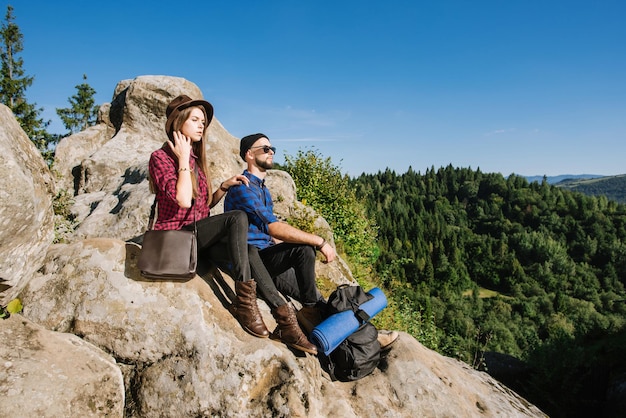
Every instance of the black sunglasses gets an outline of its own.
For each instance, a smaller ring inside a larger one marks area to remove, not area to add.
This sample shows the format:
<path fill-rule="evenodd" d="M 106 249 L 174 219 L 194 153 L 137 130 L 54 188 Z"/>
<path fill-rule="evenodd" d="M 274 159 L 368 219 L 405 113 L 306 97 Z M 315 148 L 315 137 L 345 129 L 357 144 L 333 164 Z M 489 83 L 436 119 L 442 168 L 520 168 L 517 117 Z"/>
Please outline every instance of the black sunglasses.
<path fill-rule="evenodd" d="M 265 153 L 269 153 L 270 149 L 275 155 L 276 153 L 276 147 L 272 146 L 262 145 L 264 146 L 258 146 L 250 147 L 250 149 L 257 148 L 262 148 L 263 152 Z"/>

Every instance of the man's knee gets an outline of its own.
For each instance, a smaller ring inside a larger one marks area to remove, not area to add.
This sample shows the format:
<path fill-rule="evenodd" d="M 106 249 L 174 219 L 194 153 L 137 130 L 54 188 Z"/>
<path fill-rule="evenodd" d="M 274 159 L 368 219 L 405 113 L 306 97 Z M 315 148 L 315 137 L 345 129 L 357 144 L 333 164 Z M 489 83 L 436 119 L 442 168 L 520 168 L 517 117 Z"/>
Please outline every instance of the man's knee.
<path fill-rule="evenodd" d="M 303 258 L 308 259 L 315 259 L 316 255 L 316 251 L 315 250 L 312 246 L 306 245 L 301 245 L 297 247 L 298 252 L 300 253 Z"/>

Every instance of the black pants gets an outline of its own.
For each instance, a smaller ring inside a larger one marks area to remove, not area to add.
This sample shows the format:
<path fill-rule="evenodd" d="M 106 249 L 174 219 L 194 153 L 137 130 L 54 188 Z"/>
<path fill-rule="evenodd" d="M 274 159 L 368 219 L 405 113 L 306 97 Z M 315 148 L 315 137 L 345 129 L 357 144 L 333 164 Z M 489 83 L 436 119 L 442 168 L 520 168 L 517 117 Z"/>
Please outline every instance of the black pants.
<path fill-rule="evenodd" d="M 300 244 L 280 243 L 258 251 L 259 256 L 270 275 L 274 280 L 275 286 L 284 293 L 296 299 L 305 306 L 311 306 L 316 304 L 321 298 L 315 282 L 315 262 L 316 254 L 315 250 L 312 246 Z"/>
<path fill-rule="evenodd" d="M 247 245 L 248 219 L 244 211 L 236 210 L 205 218 L 197 222 L 198 252 L 206 257 L 217 266 L 227 272 L 235 281 L 246 281 L 254 278 L 257 283 L 257 290 L 273 309 L 285 304 L 286 301 L 279 292 L 259 255 L 258 251 L 255 247 Z M 193 224 L 184 227 L 193 231 Z"/>
<path fill-rule="evenodd" d="M 248 258 L 247 239 L 248 221 L 245 212 L 236 210 L 205 218 L 196 223 L 197 231 L 198 253 L 206 257 L 213 262 L 219 265 L 223 263 L 229 265 L 229 274 L 237 281 L 246 281 L 251 279 L 251 272 Z M 193 224 L 184 227 L 184 229 L 193 230 Z"/>

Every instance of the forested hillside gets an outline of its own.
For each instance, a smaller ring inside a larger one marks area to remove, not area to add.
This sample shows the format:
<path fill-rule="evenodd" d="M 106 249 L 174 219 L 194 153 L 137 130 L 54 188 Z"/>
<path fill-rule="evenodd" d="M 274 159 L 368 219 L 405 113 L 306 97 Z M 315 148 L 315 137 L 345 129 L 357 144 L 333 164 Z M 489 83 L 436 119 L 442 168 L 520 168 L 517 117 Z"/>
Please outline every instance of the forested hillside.
<path fill-rule="evenodd" d="M 547 181 L 529 182 L 524 176 L 508 176 L 449 166 L 421 174 L 410 169 L 402 175 L 390 170 L 351 178 L 314 150 L 287 157 L 284 168 L 295 180 L 299 200 L 305 201 L 330 221 L 338 251 L 346 258 L 356 279 L 364 286 L 382 286 L 390 306 L 372 320 L 379 326 L 407 331 L 425 345 L 493 375 L 553 417 L 626 417 L 626 205 L 551 185 Z"/>
<path fill-rule="evenodd" d="M 624 328 L 626 317 L 626 207 L 604 197 L 593 197 L 542 182 L 529 183 L 524 177 L 512 175 L 506 179 L 500 175 L 449 166 L 421 174 L 410 169 L 404 175 L 389 171 L 363 175 L 351 181 L 358 197 L 364 201 L 379 228 L 378 240 L 379 256 L 375 262 L 375 270 L 386 287 L 393 292 L 393 299 L 402 301 L 403 307 L 433 321 L 438 336 L 421 342 L 447 355 L 461 359 L 476 367 L 481 367 L 483 351 L 489 351 L 511 355 L 529 365 L 531 372 L 518 389 L 554 416 L 578 416 L 601 408 L 608 373 L 624 372 Z"/>
<path fill-rule="evenodd" d="M 562 174 L 564 175 L 548 176 L 544 175 L 540 176 L 539 175 L 531 176 L 524 176 L 530 183 L 535 181 L 541 183 L 545 179 L 550 184 L 555 184 L 563 181 L 574 180 L 594 179 L 595 178 L 605 177 L 605 176 L 593 174 L 576 174 L 578 175 L 570 174 Z"/>
<path fill-rule="evenodd" d="M 557 183 L 555 185 L 574 191 L 578 191 L 587 195 L 596 196 L 604 196 L 611 200 L 615 200 L 617 202 L 626 204 L 626 175 L 621 175 L 617 176 L 608 176 L 592 179 L 566 179 Z"/>

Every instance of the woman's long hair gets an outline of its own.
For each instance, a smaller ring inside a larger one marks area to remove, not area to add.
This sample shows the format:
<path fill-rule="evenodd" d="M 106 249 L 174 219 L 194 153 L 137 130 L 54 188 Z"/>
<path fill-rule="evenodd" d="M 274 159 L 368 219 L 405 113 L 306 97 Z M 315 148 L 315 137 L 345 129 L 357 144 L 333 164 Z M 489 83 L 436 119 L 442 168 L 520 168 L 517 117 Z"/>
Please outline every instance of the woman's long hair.
<path fill-rule="evenodd" d="M 210 121 L 205 123 L 201 141 L 196 142 L 192 142 L 192 149 L 197 158 L 198 169 L 202 170 L 206 178 L 206 184 L 208 192 L 206 204 L 210 207 L 213 193 L 212 194 L 211 180 L 208 171 L 208 165 L 205 144 L 208 134 L 208 129 Z M 171 141 L 173 141 L 173 131 L 179 131 L 191 113 L 192 109 L 196 108 L 201 109 L 205 117 L 205 121 L 207 121 L 207 115 L 203 106 L 193 106 L 181 110 L 172 123 L 170 132 L 168 132 L 168 136 Z M 197 176 L 193 175 L 191 176 L 192 184 L 192 195 L 195 200 L 198 195 L 198 191 Z M 152 178 L 150 179 L 151 190 L 153 190 Z M 163 146 L 170 147 L 167 143 Z"/>

